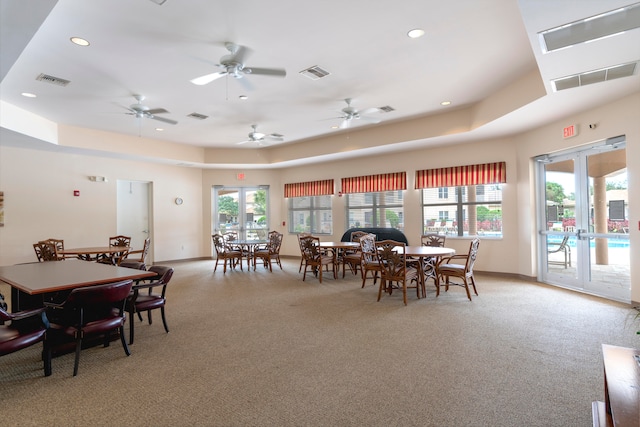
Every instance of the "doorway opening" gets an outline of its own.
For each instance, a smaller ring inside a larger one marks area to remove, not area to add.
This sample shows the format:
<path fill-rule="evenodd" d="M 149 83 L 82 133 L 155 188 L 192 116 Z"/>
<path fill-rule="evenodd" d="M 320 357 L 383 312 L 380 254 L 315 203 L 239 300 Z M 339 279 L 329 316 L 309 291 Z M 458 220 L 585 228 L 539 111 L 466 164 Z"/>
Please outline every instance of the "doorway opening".
<path fill-rule="evenodd" d="M 234 187 L 214 186 L 212 198 L 213 202 L 212 213 L 213 211 L 212 225 L 213 233 L 224 234 L 230 232 L 235 232 L 240 240 L 266 240 L 269 229 L 268 203 L 269 199 L 269 186 L 249 187 Z"/>

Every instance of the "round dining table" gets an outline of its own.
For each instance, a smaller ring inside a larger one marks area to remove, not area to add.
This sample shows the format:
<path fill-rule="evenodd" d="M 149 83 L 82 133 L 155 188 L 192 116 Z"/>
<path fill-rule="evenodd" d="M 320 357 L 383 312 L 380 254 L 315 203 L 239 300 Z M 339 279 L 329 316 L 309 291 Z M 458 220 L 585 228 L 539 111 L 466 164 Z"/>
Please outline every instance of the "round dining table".
<path fill-rule="evenodd" d="M 437 273 L 437 267 L 442 257 L 455 255 L 455 249 L 446 247 L 428 246 L 404 246 L 404 250 L 407 257 L 417 258 L 418 269 L 420 273 L 423 296 L 426 296 L 426 288 L 425 284 L 428 279 L 433 279 L 436 287 L 439 286 L 439 281 Z M 398 245 L 397 249 L 400 250 L 402 247 Z"/>

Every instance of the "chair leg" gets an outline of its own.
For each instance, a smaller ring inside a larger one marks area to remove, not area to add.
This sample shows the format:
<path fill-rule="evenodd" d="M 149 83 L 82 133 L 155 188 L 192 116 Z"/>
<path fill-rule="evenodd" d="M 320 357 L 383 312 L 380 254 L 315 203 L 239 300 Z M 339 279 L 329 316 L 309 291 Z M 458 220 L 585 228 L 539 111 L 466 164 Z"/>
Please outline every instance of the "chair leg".
<path fill-rule="evenodd" d="M 464 285 L 467 296 L 470 301 L 472 300 L 470 293 L 470 292 L 466 277 L 462 280 L 464 281 Z"/>
<path fill-rule="evenodd" d="M 74 367 L 73 376 L 76 376 L 78 372 L 79 361 L 81 349 L 82 342 L 81 338 L 77 338 L 76 341 L 75 359 L 74 363 Z"/>
<path fill-rule="evenodd" d="M 148 322 L 150 326 L 152 323 L 152 317 L 151 310 L 148 310 L 147 312 L 148 318 Z"/>
<path fill-rule="evenodd" d="M 476 296 L 478 295 L 475 283 L 475 280 L 473 276 L 470 276 L 470 280 L 473 287 L 474 292 Z"/>
<path fill-rule="evenodd" d="M 43 351 L 42 355 L 44 367 L 44 375 L 49 377 L 52 373 L 52 355 L 51 346 L 49 342 L 47 337 L 43 342 Z"/>
<path fill-rule="evenodd" d="M 120 326 L 119 331 L 120 335 L 120 339 L 124 350 L 126 355 L 129 356 L 131 354 L 125 339 L 124 334 L 124 327 L 122 326 Z"/>
<path fill-rule="evenodd" d="M 165 311 L 164 307 L 161 307 L 161 316 L 165 330 L 168 334 L 169 330 L 168 325 L 166 320 Z"/>
<path fill-rule="evenodd" d="M 130 328 L 129 335 L 129 344 L 133 344 L 134 338 L 134 324 L 135 322 L 133 320 L 133 312 L 130 312 L 129 321 L 129 330 Z M 140 312 L 138 312 L 138 316 L 140 316 L 141 318 Z"/>

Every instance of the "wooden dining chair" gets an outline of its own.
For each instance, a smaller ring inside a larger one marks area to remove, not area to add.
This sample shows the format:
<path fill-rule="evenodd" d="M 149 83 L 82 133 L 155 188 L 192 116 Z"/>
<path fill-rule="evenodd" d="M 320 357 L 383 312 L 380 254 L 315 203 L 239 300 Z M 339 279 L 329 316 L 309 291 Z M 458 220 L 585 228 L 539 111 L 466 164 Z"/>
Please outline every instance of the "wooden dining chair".
<path fill-rule="evenodd" d="M 424 257 L 422 260 L 423 286 L 428 279 L 433 279 L 435 285 L 438 286 L 438 278 L 436 272 L 436 264 L 438 260 L 437 257 Z M 446 235 L 435 233 L 426 233 L 421 236 L 421 246 L 440 247 L 445 247 Z M 424 292 L 426 292 L 425 288 Z"/>
<path fill-rule="evenodd" d="M 109 246 L 114 248 L 118 247 L 122 247 L 124 249 L 122 251 L 105 254 L 98 256 L 97 262 L 113 265 L 119 265 L 121 261 L 125 259 L 131 245 L 131 236 L 118 235 L 116 236 L 109 237 Z"/>
<path fill-rule="evenodd" d="M 300 249 L 301 253 L 301 259 L 299 269 L 299 273 L 303 272 L 302 271 L 302 268 L 304 264 L 304 256 L 302 252 L 302 246 L 301 237 L 307 236 L 311 236 L 313 234 L 304 232 L 302 233 L 298 233 L 297 236 Z"/>
<path fill-rule="evenodd" d="M 407 305 L 407 293 L 408 285 L 414 282 L 417 294 L 417 298 L 420 298 L 421 290 L 421 284 L 418 269 L 408 262 L 404 249 L 406 245 L 402 242 L 391 240 L 376 241 L 376 251 L 381 268 L 381 279 L 378 294 L 378 301 L 380 301 L 383 290 L 390 295 L 394 289 L 402 289 L 404 305 Z"/>
<path fill-rule="evenodd" d="M 119 265 L 123 267 L 133 268 L 146 270 L 146 261 L 150 248 L 150 238 L 146 238 L 144 242 L 142 250 L 135 250 L 127 252 L 123 259 L 120 261 Z"/>
<path fill-rule="evenodd" d="M 439 277 L 436 296 L 439 296 L 440 287 L 444 286 L 447 292 L 450 285 L 460 286 L 465 288 L 468 299 L 472 300 L 469 287 L 469 283 L 472 285 L 475 295 L 478 295 L 476 287 L 473 269 L 477 257 L 480 241 L 477 237 L 471 241 L 468 253 L 466 254 L 455 255 L 443 258 L 437 268 L 437 273 Z M 461 279 L 463 283 L 455 283 L 450 281 L 451 276 Z"/>
<path fill-rule="evenodd" d="M 214 234 L 212 237 L 214 247 L 216 254 L 216 260 L 214 268 L 214 273 L 216 270 L 219 262 L 223 261 L 223 273 L 226 273 L 227 269 L 227 263 L 229 263 L 229 268 L 234 269 L 239 264 L 242 271 L 242 260 L 243 254 L 241 251 L 233 250 L 231 248 L 221 234 Z"/>
<path fill-rule="evenodd" d="M 333 278 L 337 279 L 337 266 L 335 256 L 326 254 L 320 247 L 320 241 L 318 237 L 309 235 L 305 236 L 299 237 L 304 264 L 304 269 L 303 280 L 305 282 L 307 270 L 310 268 L 314 274 L 319 277 L 319 282 L 322 283 L 323 271 L 324 268 L 330 266 L 333 273 Z"/>
<path fill-rule="evenodd" d="M 361 266 L 362 282 L 362 288 L 364 288 L 369 272 L 373 272 L 373 284 L 375 285 L 382 268 L 379 262 L 375 243 L 376 241 L 376 235 L 370 233 L 361 237 L 359 241 L 360 243 Z"/>
<path fill-rule="evenodd" d="M 253 269 L 256 270 L 257 260 L 258 258 L 262 259 L 264 266 L 272 273 L 272 261 L 275 261 L 282 270 L 281 260 L 280 259 L 280 251 L 283 238 L 283 234 L 276 231 L 269 232 L 269 242 L 265 247 L 253 249 Z"/>
<path fill-rule="evenodd" d="M 347 266 L 355 276 L 359 270 L 362 277 L 362 260 L 361 249 L 359 246 L 355 249 L 344 250 L 342 254 L 342 259 L 343 279 L 345 276 Z M 350 241 L 356 243 L 360 243 L 360 238 L 370 233 L 363 231 L 355 231 L 351 233 Z"/>
<path fill-rule="evenodd" d="M 58 261 L 62 259 L 62 258 L 58 253 L 56 245 L 54 243 L 47 241 L 40 241 L 33 244 L 33 247 L 39 262 Z"/>

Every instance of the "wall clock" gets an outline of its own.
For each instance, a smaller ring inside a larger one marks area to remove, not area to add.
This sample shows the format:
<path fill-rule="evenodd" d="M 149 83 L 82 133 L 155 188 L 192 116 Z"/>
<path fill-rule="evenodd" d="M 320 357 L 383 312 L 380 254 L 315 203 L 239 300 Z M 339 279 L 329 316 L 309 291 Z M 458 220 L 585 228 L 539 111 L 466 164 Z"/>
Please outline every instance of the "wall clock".
<path fill-rule="evenodd" d="M 183 203 L 183 199 L 179 197 L 178 196 L 175 200 L 175 204 L 178 205 L 184 204 Z"/>

